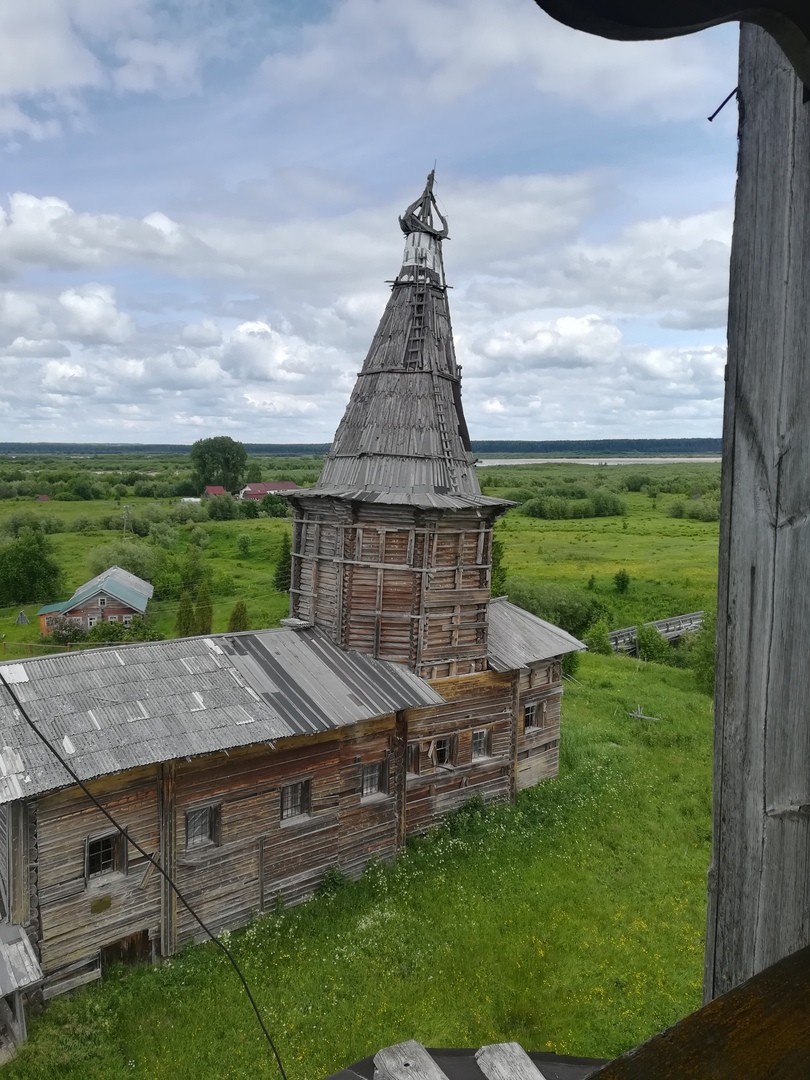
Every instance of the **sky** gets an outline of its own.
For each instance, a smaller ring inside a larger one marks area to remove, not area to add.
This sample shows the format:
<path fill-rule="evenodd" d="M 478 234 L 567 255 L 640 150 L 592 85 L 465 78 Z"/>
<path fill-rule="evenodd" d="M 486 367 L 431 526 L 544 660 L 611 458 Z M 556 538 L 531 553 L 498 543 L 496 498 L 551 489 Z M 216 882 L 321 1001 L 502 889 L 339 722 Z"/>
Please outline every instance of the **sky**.
<path fill-rule="evenodd" d="M 555 439 L 719 436 L 721 428 L 728 265 L 736 160 L 736 105 L 706 120 L 737 83 L 737 26 L 729 25 L 670 42 L 607 42 L 556 24 L 528 0 L 3 0 L 0 23 L 0 441 L 185 442 L 223 433 L 246 442 L 330 442 L 401 263 L 403 240 L 397 219 L 436 165 L 436 193 L 451 228 L 444 255 L 467 420 L 473 439 Z"/>

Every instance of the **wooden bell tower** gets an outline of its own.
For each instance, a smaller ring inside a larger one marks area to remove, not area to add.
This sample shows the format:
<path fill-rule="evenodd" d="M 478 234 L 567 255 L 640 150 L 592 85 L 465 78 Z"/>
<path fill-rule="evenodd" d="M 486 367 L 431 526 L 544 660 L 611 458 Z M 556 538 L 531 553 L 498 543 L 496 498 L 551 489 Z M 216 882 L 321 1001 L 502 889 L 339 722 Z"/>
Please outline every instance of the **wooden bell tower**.
<path fill-rule="evenodd" d="M 456 363 L 442 257 L 442 241 L 448 237 L 447 223 L 435 203 L 432 171 L 423 192 L 399 220 L 406 239 L 402 266 L 316 486 L 290 493 L 295 510 L 290 616 L 321 627 L 337 644 L 380 658 L 403 663 L 423 677 L 434 678 L 486 670 L 493 522 L 511 503 L 481 495 L 461 403 L 460 369 Z"/>

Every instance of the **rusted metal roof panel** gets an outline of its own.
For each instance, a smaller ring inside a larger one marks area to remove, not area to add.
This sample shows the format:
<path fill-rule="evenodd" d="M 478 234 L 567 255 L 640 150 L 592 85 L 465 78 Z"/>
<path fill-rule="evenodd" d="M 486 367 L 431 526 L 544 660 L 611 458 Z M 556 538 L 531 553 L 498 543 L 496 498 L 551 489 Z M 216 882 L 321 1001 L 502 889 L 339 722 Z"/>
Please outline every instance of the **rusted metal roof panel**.
<path fill-rule="evenodd" d="M 504 596 L 491 601 L 489 605 L 489 624 L 487 658 L 490 667 L 498 671 L 506 671 L 524 667 L 530 663 L 585 649 L 585 644 L 560 628 L 511 603 Z"/>
<path fill-rule="evenodd" d="M 443 703 L 439 694 L 407 668 L 341 650 L 315 629 L 281 630 L 217 635 L 102 649 L 0 664 L 0 668 L 34 721 L 84 780 L 139 766 L 338 728 L 404 709 Z M 0 803 L 35 795 L 73 782 L 21 717 L 6 692 L 0 688 Z"/>

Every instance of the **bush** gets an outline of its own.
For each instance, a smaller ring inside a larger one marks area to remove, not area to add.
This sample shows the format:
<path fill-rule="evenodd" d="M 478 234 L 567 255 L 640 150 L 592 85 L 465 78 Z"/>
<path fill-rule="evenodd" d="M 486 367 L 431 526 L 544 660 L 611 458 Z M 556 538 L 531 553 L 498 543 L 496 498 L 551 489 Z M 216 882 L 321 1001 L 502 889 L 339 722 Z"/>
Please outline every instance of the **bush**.
<path fill-rule="evenodd" d="M 614 576 L 614 585 L 618 593 L 623 594 L 627 593 L 630 583 L 630 574 L 622 567 Z"/>
<path fill-rule="evenodd" d="M 715 656 L 716 616 L 713 611 L 706 615 L 702 628 L 693 634 L 683 636 L 681 649 L 687 648 L 688 666 L 693 670 L 698 687 L 702 692 L 712 696 L 714 692 L 715 674 Z"/>
<path fill-rule="evenodd" d="M 575 651 L 563 655 L 562 662 L 562 670 L 563 674 L 570 677 L 574 676 L 579 668 L 581 658 L 580 653 Z"/>
<path fill-rule="evenodd" d="M 248 617 L 246 605 L 244 600 L 238 600 L 231 612 L 228 623 L 228 631 L 233 632 L 248 631 L 249 627 Z"/>
<path fill-rule="evenodd" d="M 609 636 L 609 630 L 607 622 L 603 619 L 599 619 L 593 625 L 585 634 L 584 641 L 590 652 L 606 655 L 611 655 L 613 651 Z"/>
<path fill-rule="evenodd" d="M 260 510 L 264 513 L 271 517 L 283 518 L 287 516 L 288 505 L 285 499 L 279 496 L 271 494 L 267 494 L 262 499 L 260 505 Z"/>
<path fill-rule="evenodd" d="M 43 533 L 26 528 L 20 531 L 16 538 L 0 545 L 0 607 L 35 601 L 53 601 L 63 589 L 64 581 L 62 569 L 54 558 L 52 544 Z"/>
<path fill-rule="evenodd" d="M 510 577 L 507 582 L 510 601 L 559 626 L 580 639 L 590 626 L 601 618 L 608 620 L 611 614 L 610 609 L 595 596 L 585 594 L 573 587 L 546 583 L 529 583 L 522 579 Z"/>
<path fill-rule="evenodd" d="M 206 548 L 210 543 L 210 536 L 207 530 L 201 526 L 197 526 L 192 531 L 190 535 L 190 540 L 191 544 L 202 550 Z"/>
<path fill-rule="evenodd" d="M 212 520 L 233 520 L 239 516 L 239 507 L 235 499 L 231 495 L 219 495 L 207 500 L 208 517 Z"/>
<path fill-rule="evenodd" d="M 256 519 L 259 515 L 259 506 L 254 500 L 242 500 L 238 502 L 239 513 L 242 518 L 249 519 Z"/>
<path fill-rule="evenodd" d="M 251 549 L 251 539 L 249 535 L 243 533 L 239 535 L 237 542 L 237 549 L 240 557 L 245 558 L 249 557 Z"/>
<path fill-rule="evenodd" d="M 667 512 L 669 517 L 678 518 L 684 518 L 685 514 L 685 504 L 682 500 L 678 500 L 670 504 Z"/>
<path fill-rule="evenodd" d="M 149 532 L 149 538 L 152 543 L 157 546 L 166 549 L 175 549 L 178 541 L 177 532 L 164 522 L 156 522 L 151 525 Z"/>
<path fill-rule="evenodd" d="M 162 567 L 165 556 L 159 548 L 145 544 L 134 538 L 127 538 L 92 549 L 88 557 L 88 566 L 93 577 L 116 565 L 141 578 L 152 582 Z"/>
<path fill-rule="evenodd" d="M 626 512 L 626 506 L 618 496 L 614 493 L 604 489 L 596 490 L 590 500 L 591 508 L 591 516 L 597 517 L 618 516 L 623 516 Z"/>
<path fill-rule="evenodd" d="M 662 664 L 667 664 L 671 662 L 672 648 L 670 644 L 659 632 L 655 626 L 637 626 L 636 638 L 637 644 L 637 653 L 640 659 L 644 661 Z"/>

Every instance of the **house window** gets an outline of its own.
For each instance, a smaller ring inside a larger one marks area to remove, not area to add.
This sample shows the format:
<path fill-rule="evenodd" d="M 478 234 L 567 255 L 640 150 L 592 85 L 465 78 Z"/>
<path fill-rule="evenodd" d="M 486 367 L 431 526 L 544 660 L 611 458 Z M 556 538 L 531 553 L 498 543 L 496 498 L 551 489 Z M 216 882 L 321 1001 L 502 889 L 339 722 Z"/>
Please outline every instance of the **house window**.
<path fill-rule="evenodd" d="M 433 747 L 433 762 L 436 767 L 452 767 L 454 764 L 454 740 L 450 737 L 445 737 L 434 740 Z"/>
<path fill-rule="evenodd" d="M 85 879 L 87 880 L 115 872 L 126 872 L 127 866 L 127 845 L 124 837 L 120 832 L 115 832 L 96 837 L 88 838 L 85 843 Z"/>
<path fill-rule="evenodd" d="M 132 615 L 123 615 L 122 619 L 123 625 L 128 626 L 131 624 L 132 619 Z"/>
<path fill-rule="evenodd" d="M 418 775 L 420 771 L 420 746 L 419 742 L 410 742 L 407 746 L 407 751 L 406 772 L 413 775 Z"/>
<path fill-rule="evenodd" d="M 87 616 L 87 623 L 89 629 L 95 626 L 98 620 L 95 616 Z"/>
<path fill-rule="evenodd" d="M 284 786 L 281 792 L 281 819 L 285 820 L 310 814 L 310 781 L 307 780 Z"/>
<path fill-rule="evenodd" d="M 535 703 L 524 705 L 524 730 L 534 729 L 537 725 L 537 704 Z"/>
<path fill-rule="evenodd" d="M 384 782 L 384 761 L 380 761 L 362 766 L 362 780 L 361 793 L 363 798 L 385 791 L 386 786 Z"/>
<path fill-rule="evenodd" d="M 491 756 L 491 729 L 473 730 L 472 741 L 472 760 L 486 758 Z"/>
<path fill-rule="evenodd" d="M 106 605 L 107 601 L 105 597 L 99 597 L 98 602 L 98 606 L 103 609 Z"/>
<path fill-rule="evenodd" d="M 213 844 L 218 844 L 220 840 L 221 806 L 216 804 L 191 809 L 187 811 L 185 816 L 186 826 L 186 848 L 198 847 Z"/>
<path fill-rule="evenodd" d="M 116 615 L 109 615 L 107 621 L 111 623 L 114 623 L 118 621 L 118 616 Z"/>

